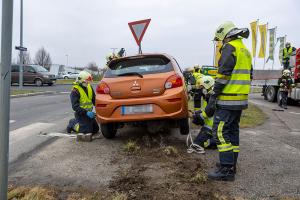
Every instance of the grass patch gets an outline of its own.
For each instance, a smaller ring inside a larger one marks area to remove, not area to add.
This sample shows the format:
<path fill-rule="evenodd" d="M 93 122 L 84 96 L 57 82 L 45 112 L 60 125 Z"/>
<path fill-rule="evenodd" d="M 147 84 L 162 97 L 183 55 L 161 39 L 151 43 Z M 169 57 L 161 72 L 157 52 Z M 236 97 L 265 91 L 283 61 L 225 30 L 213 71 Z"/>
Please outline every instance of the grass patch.
<path fill-rule="evenodd" d="M 72 83 L 76 80 L 74 79 L 57 79 L 56 82 L 56 84 L 59 84 L 57 85 L 62 84 L 62 85 L 65 84 L 74 84 Z"/>
<path fill-rule="evenodd" d="M 252 128 L 257 126 L 263 124 L 266 119 L 266 116 L 261 109 L 254 105 L 250 103 L 248 109 L 244 110 L 242 114 L 240 125 L 241 128 Z"/>
<path fill-rule="evenodd" d="M 262 87 L 251 87 L 251 93 L 262 93 Z"/>
<path fill-rule="evenodd" d="M 123 193 L 121 193 L 117 192 L 112 198 L 112 200 L 127 200 L 128 198 L 127 194 Z"/>
<path fill-rule="evenodd" d="M 27 188 L 23 187 L 19 187 L 14 189 L 13 189 L 8 192 L 8 200 L 15 200 L 13 199 L 20 200 L 55 200 L 57 199 L 57 195 L 53 190 L 47 189 L 40 187 Z"/>
<path fill-rule="evenodd" d="M 165 155 L 170 156 L 178 156 L 178 149 L 177 151 L 176 147 L 172 146 L 168 146 L 164 148 L 163 151 L 165 154 Z"/>
<path fill-rule="evenodd" d="M 243 111 L 240 123 L 240 127 L 243 128 L 252 128 L 257 126 L 263 124 L 266 119 L 266 117 L 265 113 L 263 113 L 261 109 L 254 105 L 250 103 L 248 109 L 244 110 Z M 189 100 L 188 105 L 189 110 L 194 110 L 193 101 L 190 101 Z M 192 123 L 190 124 L 192 128 L 197 128 L 200 127 Z"/>
<path fill-rule="evenodd" d="M 43 91 L 35 90 L 11 90 L 10 95 L 18 95 L 23 94 L 36 93 L 41 92 Z"/>
<path fill-rule="evenodd" d="M 198 170 L 194 177 L 192 177 L 191 181 L 196 183 L 201 184 L 207 182 L 207 177 L 206 173 L 202 170 Z"/>
<path fill-rule="evenodd" d="M 65 85 L 73 84 L 75 81 L 75 79 L 57 79 L 55 84 L 58 85 L 62 85 L 67 84 Z M 96 84 L 100 81 L 97 80 L 95 80 L 91 82 L 93 83 L 91 84 Z"/>
<path fill-rule="evenodd" d="M 141 148 L 137 145 L 136 141 L 129 140 L 123 147 L 123 148 L 125 152 L 132 153 L 137 151 Z"/>

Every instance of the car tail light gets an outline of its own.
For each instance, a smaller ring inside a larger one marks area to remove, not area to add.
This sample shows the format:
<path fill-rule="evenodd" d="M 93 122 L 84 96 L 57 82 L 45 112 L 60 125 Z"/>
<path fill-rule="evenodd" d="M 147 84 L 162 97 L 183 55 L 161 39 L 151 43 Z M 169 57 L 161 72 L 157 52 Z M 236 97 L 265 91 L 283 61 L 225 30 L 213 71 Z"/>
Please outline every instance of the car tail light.
<path fill-rule="evenodd" d="M 176 74 L 171 76 L 167 79 L 167 80 L 165 84 L 165 88 L 168 89 L 175 88 L 183 86 L 183 81 L 180 75 Z"/>
<path fill-rule="evenodd" d="M 110 93 L 110 89 L 108 85 L 103 81 L 101 81 L 97 87 L 96 90 L 97 94 L 109 94 Z"/>

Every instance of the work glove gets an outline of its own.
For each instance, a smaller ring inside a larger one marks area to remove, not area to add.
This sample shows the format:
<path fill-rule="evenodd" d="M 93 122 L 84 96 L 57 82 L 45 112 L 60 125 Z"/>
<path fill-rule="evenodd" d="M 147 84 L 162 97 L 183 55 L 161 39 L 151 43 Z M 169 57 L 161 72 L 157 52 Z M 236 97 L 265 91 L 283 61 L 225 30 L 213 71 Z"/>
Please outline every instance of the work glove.
<path fill-rule="evenodd" d="M 87 115 L 90 119 L 94 119 L 95 117 L 95 113 L 90 111 L 89 111 L 86 113 Z"/>
<path fill-rule="evenodd" d="M 198 111 L 196 111 L 193 115 L 193 119 L 192 123 L 195 123 L 193 124 L 198 125 L 203 126 L 204 124 L 204 118 L 202 114 L 202 111 L 200 110 Z"/>
<path fill-rule="evenodd" d="M 211 117 L 213 116 L 216 109 L 216 102 L 217 100 L 215 95 L 212 95 L 209 100 L 209 102 L 205 109 L 205 114 L 206 112 L 207 117 Z"/>

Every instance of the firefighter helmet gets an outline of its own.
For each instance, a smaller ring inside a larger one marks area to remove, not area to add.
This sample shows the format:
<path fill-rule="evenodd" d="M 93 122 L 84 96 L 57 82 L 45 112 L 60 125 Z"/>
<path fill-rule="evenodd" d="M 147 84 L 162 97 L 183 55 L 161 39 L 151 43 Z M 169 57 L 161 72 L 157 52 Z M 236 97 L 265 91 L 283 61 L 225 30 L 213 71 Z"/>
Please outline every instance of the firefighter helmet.
<path fill-rule="evenodd" d="M 213 78 L 210 76 L 203 76 L 202 78 L 197 81 L 197 85 L 198 87 L 202 86 L 207 90 L 211 90 L 213 87 L 215 82 L 214 78 Z"/>

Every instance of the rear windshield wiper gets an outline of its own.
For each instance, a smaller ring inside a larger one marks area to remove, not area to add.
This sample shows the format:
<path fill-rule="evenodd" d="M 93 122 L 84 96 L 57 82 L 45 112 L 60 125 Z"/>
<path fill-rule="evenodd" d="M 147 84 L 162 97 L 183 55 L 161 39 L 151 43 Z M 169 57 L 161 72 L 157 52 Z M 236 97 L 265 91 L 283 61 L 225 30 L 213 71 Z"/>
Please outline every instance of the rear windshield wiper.
<path fill-rule="evenodd" d="M 126 73 L 116 75 L 118 76 L 140 76 L 138 77 L 143 78 L 143 75 L 137 72 L 130 72 Z"/>

